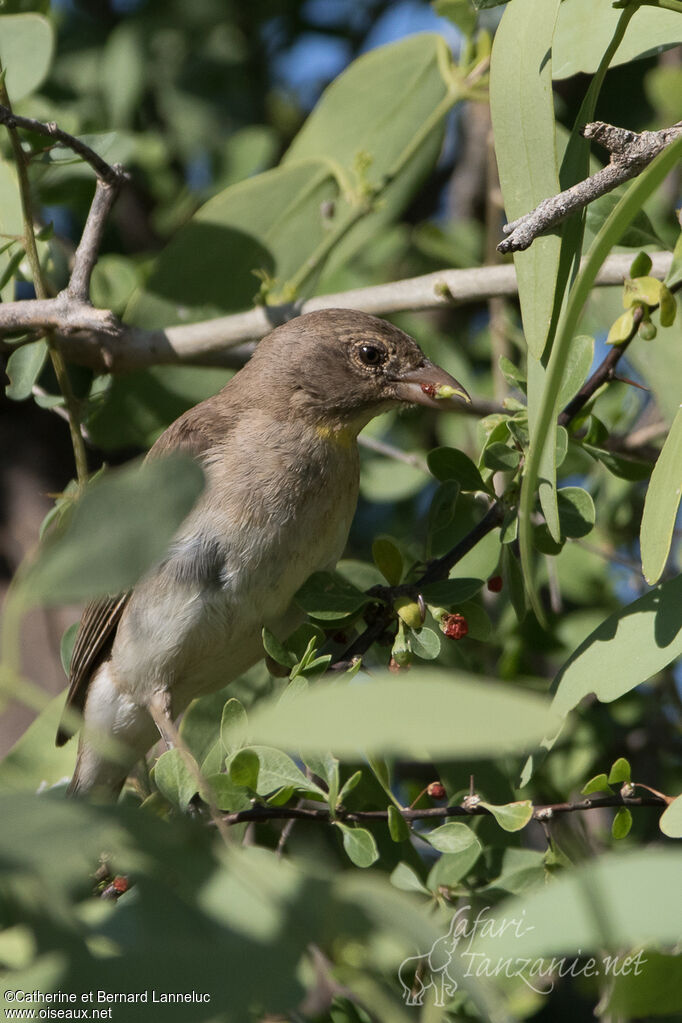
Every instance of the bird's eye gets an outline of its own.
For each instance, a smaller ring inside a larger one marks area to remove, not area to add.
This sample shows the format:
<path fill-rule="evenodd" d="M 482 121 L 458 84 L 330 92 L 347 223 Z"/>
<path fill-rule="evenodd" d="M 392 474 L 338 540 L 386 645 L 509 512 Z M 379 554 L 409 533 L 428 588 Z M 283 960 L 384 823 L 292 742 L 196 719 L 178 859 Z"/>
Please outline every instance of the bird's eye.
<path fill-rule="evenodd" d="M 366 343 L 359 345 L 358 352 L 360 359 L 365 365 L 374 367 L 382 364 L 386 359 L 386 353 L 384 348 L 373 344 Z"/>

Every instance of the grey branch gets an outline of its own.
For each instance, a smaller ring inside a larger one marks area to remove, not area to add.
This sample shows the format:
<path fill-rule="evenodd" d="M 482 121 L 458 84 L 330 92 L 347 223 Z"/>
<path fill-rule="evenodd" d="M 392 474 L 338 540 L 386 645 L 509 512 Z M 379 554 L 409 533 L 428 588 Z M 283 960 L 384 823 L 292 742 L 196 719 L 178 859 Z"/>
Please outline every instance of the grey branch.
<path fill-rule="evenodd" d="M 501 253 L 526 250 L 535 238 L 551 229 L 572 213 L 583 208 L 596 199 L 611 191 L 624 182 L 638 175 L 659 153 L 673 142 L 682 132 L 682 121 L 659 131 L 637 133 L 601 122 L 588 123 L 581 131 L 586 139 L 593 140 L 610 152 L 610 163 L 593 175 L 557 195 L 545 199 L 532 211 L 503 227 L 503 233 L 508 236 L 496 247 Z"/>
<path fill-rule="evenodd" d="M 514 296 L 517 292 L 516 269 L 510 264 L 459 270 L 444 270 L 419 277 L 345 292 L 314 297 L 293 307 L 258 307 L 249 311 L 200 322 L 151 331 L 123 324 L 109 311 L 94 308 L 81 298 L 72 296 L 68 289 L 53 299 L 23 301 L 0 304 L 0 336 L 15 332 L 52 328 L 56 332 L 66 357 L 99 370 L 119 372 L 160 364 L 192 363 L 231 366 L 240 365 L 251 349 L 245 344 L 260 338 L 278 324 L 300 313 L 335 307 L 353 308 L 379 315 L 405 311 L 423 311 L 481 302 L 495 296 Z M 628 253 L 612 255 L 607 259 L 597 279 L 598 285 L 619 285 L 627 278 L 632 257 Z M 652 253 L 652 275 L 663 280 L 670 267 L 672 256 L 667 252 Z"/>
<path fill-rule="evenodd" d="M 0 104 L 0 123 L 10 128 L 20 128 L 43 136 L 70 149 L 78 155 L 92 167 L 99 179 L 114 187 L 118 187 L 127 178 L 127 174 L 120 165 L 110 165 L 91 148 L 76 137 L 62 130 L 54 122 L 46 123 L 16 114 L 6 106 Z"/>

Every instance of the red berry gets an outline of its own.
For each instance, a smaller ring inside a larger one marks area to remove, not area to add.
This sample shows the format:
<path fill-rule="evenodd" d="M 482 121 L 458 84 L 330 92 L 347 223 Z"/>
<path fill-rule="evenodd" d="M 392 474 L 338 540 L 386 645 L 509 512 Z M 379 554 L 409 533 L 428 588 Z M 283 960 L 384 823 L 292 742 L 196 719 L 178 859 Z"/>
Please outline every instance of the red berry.
<path fill-rule="evenodd" d="M 434 398 L 436 395 L 436 385 L 429 383 L 421 383 L 421 390 L 428 396 Z"/>
<path fill-rule="evenodd" d="M 427 793 L 432 799 L 440 800 L 446 797 L 446 789 L 440 781 L 434 781 L 427 786 Z"/>
<path fill-rule="evenodd" d="M 117 893 L 121 894 L 127 891 L 129 886 L 128 878 L 119 875 L 115 877 L 112 882 L 112 886 Z"/>
<path fill-rule="evenodd" d="M 501 591 L 503 587 L 503 580 L 501 576 L 497 575 L 490 578 L 487 583 L 487 589 L 491 592 L 497 593 Z"/>
<path fill-rule="evenodd" d="M 445 635 L 450 639 L 458 640 L 466 636 L 469 630 L 466 618 L 460 614 L 445 614 L 441 620 L 440 626 Z"/>

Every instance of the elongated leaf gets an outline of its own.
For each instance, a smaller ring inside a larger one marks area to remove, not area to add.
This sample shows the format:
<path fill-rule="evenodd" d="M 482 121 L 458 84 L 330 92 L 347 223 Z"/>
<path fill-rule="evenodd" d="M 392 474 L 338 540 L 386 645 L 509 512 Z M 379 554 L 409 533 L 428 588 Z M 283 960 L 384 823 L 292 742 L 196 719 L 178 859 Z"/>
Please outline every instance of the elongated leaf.
<path fill-rule="evenodd" d="M 552 74 L 552 41 L 560 0 L 513 0 L 506 9 L 496 34 L 492 52 L 490 82 L 490 97 L 497 163 L 507 219 L 512 221 L 529 212 L 542 200 L 560 191 L 555 141 L 555 127 L 551 84 Z M 524 331 L 529 350 L 535 358 L 539 358 L 545 346 L 553 307 L 555 282 L 559 259 L 560 239 L 555 233 L 536 239 L 530 249 L 514 254 Z"/>
<path fill-rule="evenodd" d="M 645 200 L 660 184 L 682 153 L 682 136 L 660 154 L 632 184 L 609 217 L 592 244 L 563 308 L 547 369 L 541 403 L 537 416 L 535 439 L 531 445 L 521 492 L 520 517 L 520 548 L 525 577 L 531 578 L 531 518 L 534 508 L 535 487 L 539 480 L 545 449 L 555 450 L 556 420 L 554 413 L 571 344 L 579 318 L 600 267 Z M 542 611 L 533 590 L 529 590 L 536 614 L 542 619 Z"/>
<path fill-rule="evenodd" d="M 650 584 L 657 582 L 663 572 L 669 553 L 682 492 L 682 411 L 681 407 L 654 467 L 645 501 L 640 532 L 640 542 L 643 574 Z"/>
<path fill-rule="evenodd" d="M 612 37 L 621 12 L 610 3 L 596 3 L 592 0 L 571 0 L 561 6 L 553 43 L 553 75 L 555 79 L 568 78 L 578 73 L 591 73 L 597 70 L 605 49 Z M 682 20 L 677 12 L 642 6 L 636 13 L 612 62 L 613 66 L 623 64 L 682 42 Z"/>
<path fill-rule="evenodd" d="M 585 696 L 592 692 L 603 702 L 610 702 L 653 676 L 682 653 L 682 575 L 655 587 L 642 597 L 611 615 L 580 645 L 559 672 L 553 683 L 554 698 L 553 707 L 558 714 L 565 715 Z"/>
<path fill-rule="evenodd" d="M 524 919 L 523 927 L 516 929 L 490 928 L 487 933 L 479 932 L 470 948 L 472 952 L 485 954 L 497 963 L 499 956 L 511 956 L 520 964 L 524 959 L 572 953 L 602 953 L 604 948 L 612 952 L 645 946 L 675 944 L 679 937 L 679 922 L 682 917 L 682 887 L 679 883 L 680 862 L 678 850 L 650 848 L 630 853 L 607 854 L 561 874 L 556 880 L 520 897 L 508 900 L 495 907 L 496 920 Z"/>
<path fill-rule="evenodd" d="M 185 455 L 176 455 L 154 459 L 141 466 L 135 463 L 100 477 L 87 487 L 82 497 L 77 501 L 64 531 L 48 538 L 22 582 L 22 593 L 27 602 L 49 604 L 75 602 L 93 596 L 124 591 L 132 586 L 142 574 L 162 557 L 179 526 L 191 509 L 204 485 L 203 471 L 195 462 Z"/>
<path fill-rule="evenodd" d="M 258 741 L 279 743 L 305 752 L 331 749 L 339 757 L 352 758 L 364 753 L 376 756 L 395 753 L 423 757 L 426 750 L 430 755 L 456 759 L 477 755 L 499 754 L 501 749 L 522 748 L 547 727 L 547 703 L 536 695 L 461 674 L 413 667 L 407 678 L 387 676 L 347 683 L 322 683 L 282 705 L 264 703 L 250 715 L 250 732 Z"/>

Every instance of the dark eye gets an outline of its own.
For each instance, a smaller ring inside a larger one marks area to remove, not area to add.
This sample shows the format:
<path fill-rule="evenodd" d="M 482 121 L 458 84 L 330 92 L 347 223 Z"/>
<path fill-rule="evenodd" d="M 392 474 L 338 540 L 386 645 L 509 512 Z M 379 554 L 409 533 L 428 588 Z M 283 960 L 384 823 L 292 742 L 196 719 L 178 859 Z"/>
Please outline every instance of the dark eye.
<path fill-rule="evenodd" d="M 366 366 L 377 366 L 382 364 L 386 358 L 386 353 L 383 347 L 367 343 L 360 345 L 358 351 L 360 359 Z"/>

